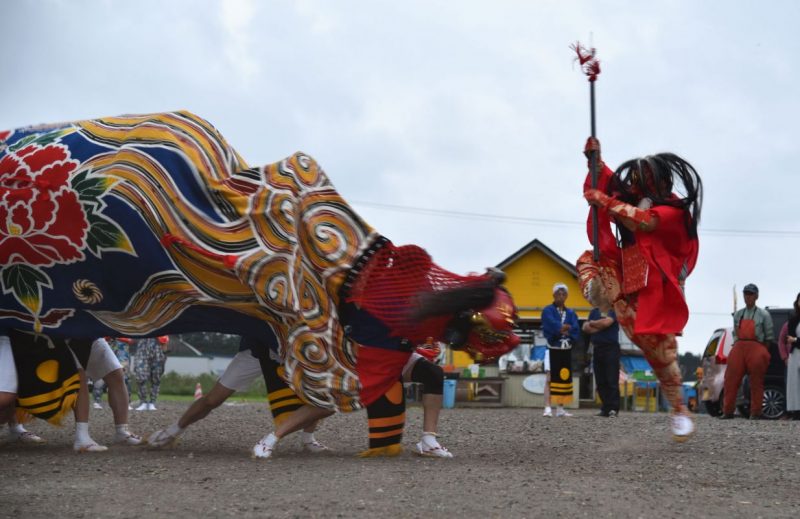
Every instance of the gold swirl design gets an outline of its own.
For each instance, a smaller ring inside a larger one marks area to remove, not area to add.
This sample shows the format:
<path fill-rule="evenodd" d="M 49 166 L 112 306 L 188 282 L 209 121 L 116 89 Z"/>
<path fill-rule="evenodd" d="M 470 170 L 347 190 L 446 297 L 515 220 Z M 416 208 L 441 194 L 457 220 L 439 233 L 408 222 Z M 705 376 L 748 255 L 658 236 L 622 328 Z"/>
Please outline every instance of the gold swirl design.
<path fill-rule="evenodd" d="M 103 294 L 97 285 L 90 281 L 85 279 L 78 279 L 73 284 L 73 293 L 79 301 L 85 304 L 99 304 L 103 299 Z"/>
<path fill-rule="evenodd" d="M 296 239 L 295 217 L 296 211 L 295 207 L 296 199 L 291 192 L 269 192 L 264 190 L 255 197 L 252 214 L 265 216 L 253 219 L 253 226 L 256 236 L 264 247 L 272 251 L 280 253 L 291 253 L 296 244 Z"/>
<path fill-rule="evenodd" d="M 323 192 L 316 192 L 305 198 L 300 209 L 303 216 L 303 226 L 299 233 L 300 242 L 304 253 L 315 268 L 324 270 L 334 268 L 339 268 L 346 264 L 348 268 L 352 265 L 353 255 L 353 244 L 364 243 L 372 230 L 344 201 L 335 191 L 327 190 Z"/>
<path fill-rule="evenodd" d="M 252 170 L 209 123 L 187 112 L 88 120 L 78 124 L 82 135 L 112 150 L 95 156 L 80 166 L 114 179 L 111 192 L 139 214 L 156 239 L 173 236 L 163 247 L 176 269 L 154 274 L 120 311 L 94 311 L 90 314 L 122 335 L 147 335 L 170 324 L 189 308 L 197 305 L 232 309 L 270 325 L 278 339 L 287 382 L 303 401 L 320 406 L 348 411 L 360 408 L 358 377 L 355 371 L 357 347 L 345 338 L 337 313 L 339 289 L 348 270 L 378 234 L 341 199 L 316 161 L 301 152 L 278 163 Z M 161 164 L 150 149 L 173 149 L 187 164 Z"/>

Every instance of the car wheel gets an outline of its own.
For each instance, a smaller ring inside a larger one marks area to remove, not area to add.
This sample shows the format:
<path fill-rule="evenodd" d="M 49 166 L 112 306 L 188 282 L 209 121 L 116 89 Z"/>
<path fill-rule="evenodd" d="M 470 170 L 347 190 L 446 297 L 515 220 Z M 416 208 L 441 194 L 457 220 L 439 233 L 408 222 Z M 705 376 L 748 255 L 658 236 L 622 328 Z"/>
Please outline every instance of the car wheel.
<path fill-rule="evenodd" d="M 784 391 L 780 388 L 776 386 L 769 386 L 764 389 L 763 406 L 763 410 L 762 415 L 767 418 L 772 419 L 777 419 L 784 415 L 786 411 L 786 397 Z"/>

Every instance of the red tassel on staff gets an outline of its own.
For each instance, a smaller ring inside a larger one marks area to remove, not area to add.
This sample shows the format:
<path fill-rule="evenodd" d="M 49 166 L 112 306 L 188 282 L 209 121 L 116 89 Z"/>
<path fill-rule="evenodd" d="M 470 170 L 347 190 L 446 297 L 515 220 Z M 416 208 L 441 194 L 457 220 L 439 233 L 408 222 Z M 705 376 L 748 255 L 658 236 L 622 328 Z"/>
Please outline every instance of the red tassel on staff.
<path fill-rule="evenodd" d="M 601 71 L 600 68 L 599 61 L 596 57 L 596 48 L 587 49 L 578 42 L 570 47 L 577 53 L 577 59 L 583 71 L 588 77 L 590 82 L 594 82 Z"/>

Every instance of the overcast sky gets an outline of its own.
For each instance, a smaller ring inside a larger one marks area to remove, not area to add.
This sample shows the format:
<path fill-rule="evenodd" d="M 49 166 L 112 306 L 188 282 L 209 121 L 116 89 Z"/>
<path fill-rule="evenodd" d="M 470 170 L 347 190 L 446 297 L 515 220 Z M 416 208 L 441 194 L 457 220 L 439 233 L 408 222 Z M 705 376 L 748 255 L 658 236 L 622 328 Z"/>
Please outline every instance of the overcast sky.
<path fill-rule="evenodd" d="M 713 329 L 730 324 L 734 288 L 754 281 L 761 289 L 760 305 L 789 306 L 800 289 L 796 268 L 800 251 L 798 125 L 800 121 L 800 38 L 797 34 L 800 2 L 788 1 L 431 1 L 117 1 L 6 1 L 0 17 L 0 129 L 101 116 L 187 109 L 211 121 L 252 166 L 273 163 L 301 149 L 317 158 L 341 193 L 377 229 L 397 244 L 415 243 L 425 247 L 442 266 L 463 274 L 496 264 L 536 237 L 571 262 L 588 246 L 582 225 L 587 209 L 580 192 L 586 166 L 581 150 L 589 129 L 588 83 L 575 65 L 569 45 L 578 39 L 595 43 L 603 70 L 597 84 L 598 132 L 606 162 L 613 167 L 631 157 L 672 150 L 690 161 L 701 174 L 705 186 L 699 265 L 686 284 L 691 316 L 680 350 L 700 353 Z M 418 209 L 445 211 L 443 215 L 422 214 Z"/>

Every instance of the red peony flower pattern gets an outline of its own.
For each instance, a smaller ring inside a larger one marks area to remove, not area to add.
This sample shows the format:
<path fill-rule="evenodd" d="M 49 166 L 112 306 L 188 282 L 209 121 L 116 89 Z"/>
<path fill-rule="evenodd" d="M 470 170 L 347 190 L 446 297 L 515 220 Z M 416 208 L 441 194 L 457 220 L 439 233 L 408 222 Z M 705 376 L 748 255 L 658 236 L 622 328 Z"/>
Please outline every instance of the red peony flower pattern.
<path fill-rule="evenodd" d="M 89 225 L 77 193 L 70 187 L 69 178 L 79 165 L 78 161 L 71 159 L 67 148 L 61 144 L 53 143 L 43 146 L 33 143 L 13 152 L 6 153 L 0 160 L 0 265 L 19 263 L 46 267 L 59 263 L 69 263 L 83 259 Z"/>

